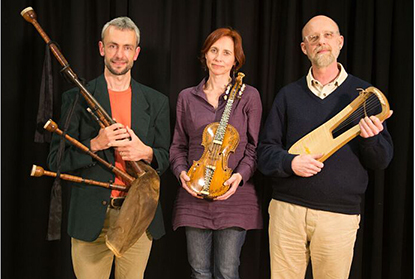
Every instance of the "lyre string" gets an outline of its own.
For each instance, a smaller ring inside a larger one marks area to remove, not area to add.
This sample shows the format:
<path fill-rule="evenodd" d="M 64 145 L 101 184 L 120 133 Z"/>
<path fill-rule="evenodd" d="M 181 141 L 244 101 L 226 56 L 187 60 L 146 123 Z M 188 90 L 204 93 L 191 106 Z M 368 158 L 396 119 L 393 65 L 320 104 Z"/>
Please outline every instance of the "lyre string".
<path fill-rule="evenodd" d="M 335 133 L 357 120 L 361 119 L 367 115 L 366 113 L 377 108 L 377 107 L 381 107 L 381 105 L 380 101 L 376 95 L 370 95 L 368 99 L 359 106 L 348 118 L 332 131 Z"/>
<path fill-rule="evenodd" d="M 333 132 L 336 132 L 357 120 L 359 120 L 367 115 L 366 113 L 371 111 L 381 106 L 379 101 L 378 102 L 378 99 L 371 98 L 373 99 L 368 99 L 364 106 L 362 103 L 349 117 L 336 128 Z"/>
<path fill-rule="evenodd" d="M 349 116 L 348 119 L 351 119 L 352 123 L 355 119 L 356 120 L 362 116 L 363 115 L 366 117 L 367 116 L 367 112 L 369 112 L 373 109 L 376 109 L 377 107 L 381 107 L 380 102 L 375 96 L 371 95 L 367 100 L 358 107 L 358 109 Z M 354 116 L 354 120 L 353 118 Z"/>
<path fill-rule="evenodd" d="M 367 112 L 371 112 L 372 110 L 374 111 L 377 107 L 381 107 L 379 102 L 370 102 L 370 101 L 363 104 L 357 109 L 343 122 L 333 131 L 335 132 L 354 122 L 355 121 L 359 120 L 367 116 Z"/>

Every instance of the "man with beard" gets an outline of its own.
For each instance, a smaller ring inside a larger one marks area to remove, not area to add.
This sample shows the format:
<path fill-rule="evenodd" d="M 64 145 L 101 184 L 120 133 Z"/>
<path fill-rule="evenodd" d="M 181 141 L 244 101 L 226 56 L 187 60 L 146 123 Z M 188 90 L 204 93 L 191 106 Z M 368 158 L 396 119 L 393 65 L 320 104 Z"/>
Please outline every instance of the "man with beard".
<path fill-rule="evenodd" d="M 132 20 L 127 17 L 119 17 L 107 23 L 102 30 L 99 52 L 104 58 L 104 74 L 88 83 L 87 88 L 102 107 L 117 123 L 103 129 L 86 110 L 87 105 L 84 99 L 80 98 L 77 104 L 67 133 L 88 147 L 93 152 L 125 171 L 125 161 L 147 161 L 160 175 L 168 168 L 168 151 L 170 142 L 168 97 L 131 79 L 131 69 L 140 52 L 139 42 L 140 38 L 139 30 Z M 119 191 L 79 184 L 71 184 L 71 197 L 69 210 L 68 233 L 71 237 L 72 245 L 72 262 L 77 279 L 109 278 L 115 254 L 105 245 L 105 237 L 109 227 L 113 225 L 117 219 L 122 205 L 127 194 Z M 158 206 L 155 216 L 147 230 L 135 244 L 124 253 L 122 257 L 115 259 L 115 278 L 137 279 L 143 277 L 153 239 L 158 239 L 165 233 L 160 206 Z M 105 169 L 89 156 L 72 146 L 66 145 L 61 167 L 61 172 L 72 172 L 86 178 L 118 184 L 125 184 L 109 170 Z M 66 117 L 79 90 L 73 88 L 62 95 L 62 123 Z M 48 160 L 51 169 L 57 169 L 57 152 L 59 145 L 59 136 L 54 136 L 51 145 L 51 149 Z"/>
<path fill-rule="evenodd" d="M 277 95 L 265 125 L 258 149 L 258 169 L 270 178 L 273 189 L 272 200 L 269 207 L 270 220 L 269 229 L 271 268 L 272 278 L 299 279 L 304 277 L 310 257 L 312 262 L 313 278 L 318 279 L 334 278 L 339 279 L 348 278 L 353 255 L 353 249 L 360 220 L 360 207 L 361 195 L 365 192 L 368 182 L 367 169 L 383 169 L 387 167 L 392 157 L 393 151 L 392 140 L 384 124 L 375 117 L 365 118 L 359 121 L 361 135 L 344 146 L 323 163 L 318 160 L 323 154 L 295 155 L 289 154 L 287 150 L 299 139 L 327 121 L 358 96 L 357 88 L 367 88 L 369 84 L 347 73 L 341 64 L 336 62 L 344 41 L 335 22 L 326 16 L 315 16 L 302 29 L 303 40 L 301 48 L 311 62 L 311 67 L 307 75 L 295 82 L 284 87 Z"/>

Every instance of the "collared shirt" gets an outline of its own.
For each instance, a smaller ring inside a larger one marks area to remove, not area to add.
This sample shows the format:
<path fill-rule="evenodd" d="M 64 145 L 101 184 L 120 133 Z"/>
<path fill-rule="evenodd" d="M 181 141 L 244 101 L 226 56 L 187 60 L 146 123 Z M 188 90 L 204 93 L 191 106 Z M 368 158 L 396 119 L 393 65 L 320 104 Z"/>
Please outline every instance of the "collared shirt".
<path fill-rule="evenodd" d="M 312 71 L 312 67 L 310 67 L 309 71 L 306 77 L 308 87 L 312 92 L 313 93 L 320 98 L 323 99 L 338 88 L 346 79 L 348 75 L 343 66 L 339 63 L 338 64 L 338 68 L 340 71 L 337 77 L 331 82 L 325 85 L 322 84 L 317 80 L 313 77 Z"/>

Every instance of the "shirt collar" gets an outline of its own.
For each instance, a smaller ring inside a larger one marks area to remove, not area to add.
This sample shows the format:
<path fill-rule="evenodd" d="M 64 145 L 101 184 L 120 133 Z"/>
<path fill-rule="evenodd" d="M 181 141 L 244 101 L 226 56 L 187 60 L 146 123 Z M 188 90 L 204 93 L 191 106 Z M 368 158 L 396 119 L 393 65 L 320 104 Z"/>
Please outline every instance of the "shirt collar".
<path fill-rule="evenodd" d="M 348 75 L 346 71 L 341 63 L 337 63 L 338 68 L 340 71 L 336 78 L 331 82 L 328 84 L 333 84 L 337 87 L 341 85 L 346 79 Z M 309 88 L 317 86 L 323 87 L 323 85 L 317 80 L 313 77 L 312 71 L 312 67 L 311 66 L 306 77 L 308 86 Z"/>

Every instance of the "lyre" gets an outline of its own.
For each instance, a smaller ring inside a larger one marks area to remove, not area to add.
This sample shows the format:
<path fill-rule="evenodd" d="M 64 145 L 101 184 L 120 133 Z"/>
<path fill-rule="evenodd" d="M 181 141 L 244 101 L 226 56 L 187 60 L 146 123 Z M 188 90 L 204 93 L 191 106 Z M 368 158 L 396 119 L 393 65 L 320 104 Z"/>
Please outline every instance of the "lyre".
<path fill-rule="evenodd" d="M 385 120 L 389 114 L 390 109 L 388 100 L 380 90 L 374 87 L 369 87 L 365 90 L 361 89 L 359 96 L 336 115 L 326 122 L 296 142 L 288 151 L 290 154 L 324 154 L 318 161 L 323 162 L 339 149 L 355 137 L 360 134 L 360 128 L 358 123 L 361 118 L 374 115 L 381 121 Z"/>

